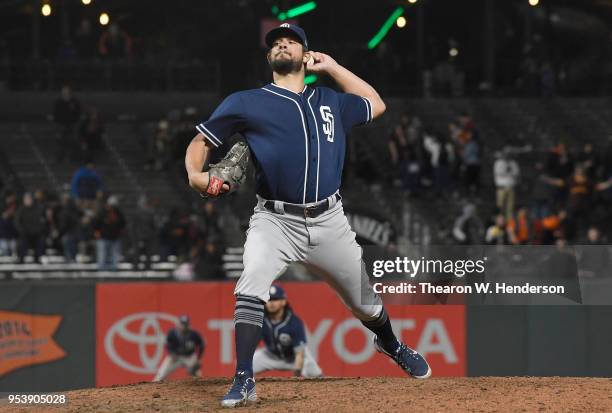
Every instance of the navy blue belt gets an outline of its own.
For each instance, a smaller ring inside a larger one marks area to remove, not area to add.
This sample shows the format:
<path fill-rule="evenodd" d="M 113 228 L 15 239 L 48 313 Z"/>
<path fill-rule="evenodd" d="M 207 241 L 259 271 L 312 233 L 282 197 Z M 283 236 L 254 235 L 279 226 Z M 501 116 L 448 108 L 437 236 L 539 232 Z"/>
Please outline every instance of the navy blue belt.
<path fill-rule="evenodd" d="M 329 199 L 326 200 L 318 204 L 309 207 L 305 207 L 298 205 L 287 203 L 281 203 L 283 211 L 288 214 L 311 218 L 314 218 L 320 215 L 330 209 Z M 272 212 L 278 213 L 275 207 L 275 201 L 268 200 L 263 203 L 264 208 Z M 336 202 L 340 201 L 342 198 L 337 192 L 334 196 Z"/>

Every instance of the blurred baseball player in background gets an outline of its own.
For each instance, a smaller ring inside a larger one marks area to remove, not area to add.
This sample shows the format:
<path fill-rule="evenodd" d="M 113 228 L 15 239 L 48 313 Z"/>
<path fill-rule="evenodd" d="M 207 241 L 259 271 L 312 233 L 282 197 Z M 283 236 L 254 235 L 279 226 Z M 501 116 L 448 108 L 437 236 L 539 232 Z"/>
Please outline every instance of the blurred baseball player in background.
<path fill-rule="evenodd" d="M 291 262 L 303 262 L 330 285 L 356 317 L 372 332 L 376 349 L 390 357 L 409 375 L 416 378 L 428 378 L 432 371 L 423 357 L 396 338 L 381 299 L 373 292 L 362 258 L 362 251 L 344 213 L 339 192 L 346 148 L 346 135 L 353 126 L 368 123 L 385 112 L 386 106 L 374 88 L 325 54 L 309 51 L 305 32 L 298 26 L 286 23 L 268 32 L 265 39 L 269 49 L 267 59 L 273 73 L 273 82 L 261 88 L 234 93 L 224 100 L 207 121 L 196 126 L 198 133 L 187 148 L 185 163 L 190 186 L 200 193 L 215 196 L 235 190 L 241 181 L 233 177 L 243 175 L 245 155 L 235 146 L 218 165 L 212 165 L 208 172 L 202 172 L 212 150 L 236 133 L 242 134 L 254 159 L 256 170 L 257 203 L 250 221 L 243 259 L 244 270 L 235 288 L 235 340 L 237 365 L 233 384 L 220 403 L 227 408 L 257 400 L 253 370 L 253 355 L 261 338 L 265 304 L 269 299 L 270 286 Z M 305 86 L 306 70 L 330 76 L 345 93 L 339 93 L 329 88 Z"/>
<path fill-rule="evenodd" d="M 263 339 L 265 347 L 256 350 L 253 360 L 253 370 L 254 374 L 270 370 L 278 370 L 293 371 L 294 375 L 310 378 L 322 376 L 322 371 L 306 346 L 306 333 L 303 322 L 293 311 L 289 304 L 284 290 L 281 286 L 273 285 L 270 289 L 270 297 L 265 306 L 263 329 Z"/>
<path fill-rule="evenodd" d="M 205 344 L 200 334 L 196 331 L 190 328 L 190 321 L 188 315 L 181 315 L 176 327 L 169 331 L 166 338 L 166 347 L 168 354 L 162 362 L 153 381 L 156 382 L 164 380 L 179 367 L 185 367 L 190 375 L 200 377 L 201 375 L 201 365 L 200 361 L 205 349 Z"/>

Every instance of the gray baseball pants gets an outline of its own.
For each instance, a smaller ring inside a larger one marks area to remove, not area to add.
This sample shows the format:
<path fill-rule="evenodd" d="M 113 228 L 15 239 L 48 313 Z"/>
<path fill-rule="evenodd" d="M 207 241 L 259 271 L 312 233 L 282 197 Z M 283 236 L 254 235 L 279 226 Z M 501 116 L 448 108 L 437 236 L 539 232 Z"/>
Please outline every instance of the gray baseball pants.
<path fill-rule="evenodd" d="M 344 303 L 357 318 L 363 321 L 375 320 L 382 311 L 382 301 L 370 286 L 365 266 L 362 260 L 362 249 L 357 243 L 353 232 L 343 211 L 342 203 L 332 195 L 328 199 L 331 208 L 315 218 L 299 216 L 284 213 L 281 202 L 275 202 L 275 212 L 268 211 L 263 205 L 264 199 L 258 196 L 258 203 L 250 220 L 243 258 L 244 270 L 235 288 L 235 294 L 257 297 L 265 302 L 269 301 L 269 288 L 291 262 L 302 262 L 335 290 Z"/>

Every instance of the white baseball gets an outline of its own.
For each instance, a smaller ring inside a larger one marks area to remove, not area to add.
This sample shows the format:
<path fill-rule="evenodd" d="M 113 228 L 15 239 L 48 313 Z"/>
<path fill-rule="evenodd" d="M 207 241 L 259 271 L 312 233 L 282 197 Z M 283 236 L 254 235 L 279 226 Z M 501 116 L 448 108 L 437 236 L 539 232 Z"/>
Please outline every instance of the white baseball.
<path fill-rule="evenodd" d="M 314 59 L 315 58 L 311 55 L 307 63 L 308 66 L 310 66 L 314 64 L 315 63 Z"/>

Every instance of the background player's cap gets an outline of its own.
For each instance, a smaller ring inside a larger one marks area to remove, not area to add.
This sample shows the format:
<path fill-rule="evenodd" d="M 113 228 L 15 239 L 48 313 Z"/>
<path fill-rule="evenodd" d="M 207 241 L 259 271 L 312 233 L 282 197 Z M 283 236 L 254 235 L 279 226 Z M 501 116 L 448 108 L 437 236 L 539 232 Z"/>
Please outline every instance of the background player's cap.
<path fill-rule="evenodd" d="M 270 292 L 269 290 L 270 296 L 270 300 L 286 299 L 286 295 L 284 289 L 278 285 L 274 285 L 270 287 Z"/>
<path fill-rule="evenodd" d="M 189 325 L 190 319 L 188 315 L 180 315 L 178 321 L 179 319 L 179 323 L 183 325 Z"/>
<path fill-rule="evenodd" d="M 305 32 L 303 29 L 296 25 L 291 24 L 287 23 L 284 23 L 279 26 L 271 30 L 266 34 L 265 39 L 267 46 L 271 48 L 274 41 L 279 37 L 285 35 L 296 36 L 301 42 L 306 49 L 308 49 L 308 44 Z"/>

